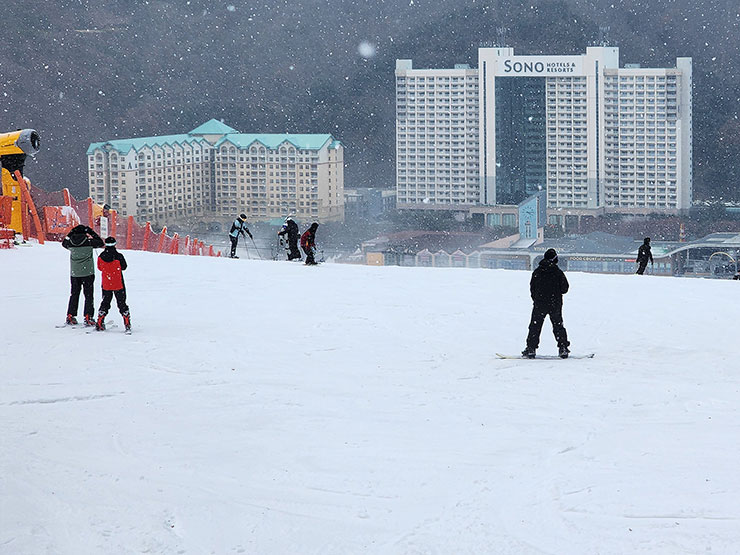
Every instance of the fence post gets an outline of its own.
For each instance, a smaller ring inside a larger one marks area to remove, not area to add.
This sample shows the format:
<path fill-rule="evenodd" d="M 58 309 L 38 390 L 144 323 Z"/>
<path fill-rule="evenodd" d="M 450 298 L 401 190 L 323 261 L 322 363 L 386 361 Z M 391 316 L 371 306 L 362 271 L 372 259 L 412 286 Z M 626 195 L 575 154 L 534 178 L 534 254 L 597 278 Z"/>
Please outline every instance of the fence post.
<path fill-rule="evenodd" d="M 209 245 L 209 252 L 208 256 L 212 257 L 214 256 L 213 245 Z"/>
<path fill-rule="evenodd" d="M 94 229 L 93 203 L 93 201 L 91 197 L 87 197 L 88 215 L 88 225 L 89 227 Z"/>
<path fill-rule="evenodd" d="M 147 251 L 148 247 L 148 245 L 151 233 L 151 226 L 150 222 L 147 221 L 145 227 L 145 231 L 142 248 L 141 250 L 146 251 Z"/>
<path fill-rule="evenodd" d="M 158 242 L 157 251 L 157 252 L 161 253 L 162 251 L 167 229 L 165 225 L 161 231 L 160 237 Z"/>
<path fill-rule="evenodd" d="M 66 206 L 71 206 L 71 195 L 68 189 L 67 188 L 63 188 L 63 193 L 64 201 Z"/>
<path fill-rule="evenodd" d="M 183 254 L 190 254 L 189 249 L 190 242 L 190 238 L 188 234 L 185 239 L 185 242 L 183 252 L 184 250 Z"/>
<path fill-rule="evenodd" d="M 30 212 L 37 230 L 37 238 L 40 244 L 44 244 L 45 240 L 45 235 L 40 222 L 37 211 L 26 182 L 19 170 L 15 170 L 14 175 L 21 191 L 21 201 L 22 213 L 24 218 L 23 223 L 23 232 L 24 238 L 31 235 L 26 233 L 30 231 L 30 221 L 28 218 L 28 212 Z M 29 224 L 26 226 L 26 221 Z"/>
<path fill-rule="evenodd" d="M 115 210 L 111 210 L 110 213 L 110 235 L 114 237 L 116 237 L 117 213 Z"/>
<path fill-rule="evenodd" d="M 128 225 L 127 236 L 126 247 L 128 251 L 132 248 L 133 230 L 134 220 L 133 215 L 128 215 Z"/>
<path fill-rule="evenodd" d="M 179 237 L 178 233 L 175 233 L 173 237 L 173 243 L 172 245 L 170 254 L 179 254 Z"/>

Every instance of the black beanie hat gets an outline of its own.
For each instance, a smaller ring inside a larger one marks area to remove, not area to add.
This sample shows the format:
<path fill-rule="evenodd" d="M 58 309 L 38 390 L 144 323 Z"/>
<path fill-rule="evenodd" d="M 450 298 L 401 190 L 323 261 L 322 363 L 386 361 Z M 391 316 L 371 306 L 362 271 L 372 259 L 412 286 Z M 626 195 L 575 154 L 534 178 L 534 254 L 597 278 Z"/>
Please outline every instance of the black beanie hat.
<path fill-rule="evenodd" d="M 554 249 L 550 248 L 545 252 L 544 257 L 547 260 L 551 260 L 557 261 L 557 253 Z"/>

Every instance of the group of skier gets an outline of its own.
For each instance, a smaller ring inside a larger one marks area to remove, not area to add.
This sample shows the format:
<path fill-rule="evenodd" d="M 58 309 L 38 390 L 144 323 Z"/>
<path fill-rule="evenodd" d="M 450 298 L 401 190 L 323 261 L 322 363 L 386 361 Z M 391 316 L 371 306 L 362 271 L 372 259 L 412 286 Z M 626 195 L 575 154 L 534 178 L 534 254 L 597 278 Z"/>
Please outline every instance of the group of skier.
<path fill-rule="evenodd" d="M 315 254 L 316 250 L 315 237 L 319 224 L 314 221 L 307 230 L 300 236 L 299 228 L 292 216 L 288 216 L 280 230 L 277 232 L 281 245 L 285 240 L 287 243 L 287 260 L 301 260 L 301 255 L 298 249 L 298 243 L 300 239 L 300 245 L 306 256 L 306 265 L 314 265 L 318 264 L 315 260 Z"/>
<path fill-rule="evenodd" d="M 125 328 L 127 332 L 131 331 L 130 313 L 126 301 L 126 291 L 122 272 L 128 267 L 123 255 L 117 251 L 115 237 L 107 237 L 104 241 L 92 228 L 82 225 L 76 225 L 63 239 L 62 246 L 70 251 L 71 290 L 66 319 L 66 325 L 76 325 L 80 293 L 84 295 L 83 313 L 85 326 L 93 326 L 99 331 L 105 330 L 105 318 L 111 306 L 112 299 L 115 295 L 118 308 L 123 318 Z M 94 286 L 95 274 L 94 249 L 104 247 L 97 261 L 97 267 L 102 273 L 102 301 L 95 319 L 94 314 Z"/>
<path fill-rule="evenodd" d="M 130 314 L 126 301 L 126 291 L 122 272 L 128 267 L 125 258 L 117 251 L 115 238 L 109 237 L 104 241 L 94 230 L 86 226 L 78 225 L 72 229 L 62 242 L 62 246 L 70 251 L 71 271 L 71 292 L 68 306 L 66 324 L 75 325 L 81 290 L 84 294 L 84 324 L 101 331 L 105 329 L 105 318 L 115 297 L 127 331 L 131 331 Z M 568 358 L 570 343 L 563 322 L 562 310 L 563 296 L 569 289 L 569 283 L 563 271 L 559 268 L 557 252 L 552 248 L 547 250 L 531 276 L 530 290 L 533 306 L 525 348 L 521 355 L 525 358 L 535 358 L 545 318 L 550 316 L 560 358 Z M 278 234 L 281 240 L 287 240 L 287 260 L 302 259 L 298 249 L 299 229 L 293 218 L 289 215 Z M 315 265 L 315 236 L 319 224 L 315 222 L 300 237 L 300 245 L 306 256 L 306 265 Z M 105 247 L 96 264 L 102 273 L 102 301 L 95 320 L 93 287 L 95 275 L 93 260 L 93 248 Z M 229 234 L 231 242 L 230 258 L 235 258 L 239 235 L 253 237 L 246 225 L 246 214 L 241 214 L 232 224 Z M 649 237 L 644 240 L 638 252 L 636 273 L 642 275 L 648 262 L 653 263 Z"/>
<path fill-rule="evenodd" d="M 306 265 L 316 265 L 315 254 L 316 250 L 315 237 L 319 224 L 315 222 L 301 235 L 297 224 L 292 216 L 288 216 L 280 230 L 277 233 L 279 240 L 287 242 L 287 260 L 301 260 L 302 256 L 298 248 L 298 244 L 300 239 L 300 246 L 306 256 Z M 247 216 L 241 213 L 233 222 L 229 234 L 231 243 L 230 258 L 239 258 L 236 254 L 239 236 L 246 238 L 247 234 L 252 241 L 253 237 L 246 224 Z"/>

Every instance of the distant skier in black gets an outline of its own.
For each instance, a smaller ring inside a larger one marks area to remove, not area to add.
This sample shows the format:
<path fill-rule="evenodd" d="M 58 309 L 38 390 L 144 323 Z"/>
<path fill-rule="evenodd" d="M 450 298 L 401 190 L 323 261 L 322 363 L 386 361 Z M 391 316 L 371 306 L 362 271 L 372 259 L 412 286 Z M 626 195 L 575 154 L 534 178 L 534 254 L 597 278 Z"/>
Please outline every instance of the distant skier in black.
<path fill-rule="evenodd" d="M 230 258 L 237 258 L 236 253 L 239 235 L 240 234 L 246 238 L 246 235 L 249 235 L 250 239 L 254 239 L 251 233 L 247 228 L 246 223 L 247 218 L 245 214 L 241 214 L 232 224 L 229 235 L 230 236 L 231 246 Z"/>
<path fill-rule="evenodd" d="M 301 237 L 301 247 L 306 255 L 306 265 L 314 265 L 318 264 L 315 260 L 314 256 L 315 248 L 315 235 L 319 224 L 315 221 Z"/>
<path fill-rule="evenodd" d="M 645 237 L 643 245 L 641 245 L 638 251 L 637 262 L 639 266 L 635 274 L 643 275 L 649 261 L 651 265 L 654 263 L 652 253 L 651 254 L 650 237 Z"/>
<path fill-rule="evenodd" d="M 298 226 L 291 216 L 287 217 L 282 229 L 278 232 L 278 236 L 283 237 L 287 236 L 289 251 L 287 255 L 287 260 L 301 259 L 301 255 L 298 246 L 299 235 L 300 235 Z"/>
<path fill-rule="evenodd" d="M 561 358 L 567 358 L 569 354 L 569 343 L 566 330 L 563 324 L 562 309 L 562 296 L 569 291 L 569 284 L 565 275 L 559 267 L 557 254 L 554 249 L 548 249 L 545 253 L 537 268 L 533 271 L 530 283 L 530 291 L 533 302 L 533 307 L 525 351 L 522 352 L 522 356 L 528 358 L 535 358 L 545 317 L 549 315 Z"/>

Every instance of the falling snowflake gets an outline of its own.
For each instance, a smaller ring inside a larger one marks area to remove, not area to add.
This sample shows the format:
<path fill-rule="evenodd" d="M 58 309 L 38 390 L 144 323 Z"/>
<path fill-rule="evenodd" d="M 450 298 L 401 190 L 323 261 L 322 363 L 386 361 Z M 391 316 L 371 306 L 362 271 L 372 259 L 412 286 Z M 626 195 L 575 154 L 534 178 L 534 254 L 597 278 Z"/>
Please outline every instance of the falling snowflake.
<path fill-rule="evenodd" d="M 376 45 L 368 41 L 362 41 L 358 47 L 358 52 L 362 57 L 367 59 L 375 56 L 377 50 Z"/>

